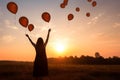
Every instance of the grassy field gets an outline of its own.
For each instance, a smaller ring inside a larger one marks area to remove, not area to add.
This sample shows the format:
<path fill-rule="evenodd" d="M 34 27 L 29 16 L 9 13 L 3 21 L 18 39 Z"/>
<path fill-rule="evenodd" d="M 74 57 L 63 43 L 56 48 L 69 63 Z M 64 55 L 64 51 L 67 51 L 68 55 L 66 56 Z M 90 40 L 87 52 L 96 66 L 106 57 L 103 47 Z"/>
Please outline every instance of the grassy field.
<path fill-rule="evenodd" d="M 73 65 L 69 64 L 69 65 L 64 64 L 60 64 L 56 63 L 58 64 L 49 64 L 49 74 L 50 80 L 120 80 L 120 65 Z M 29 62 L 21 62 L 5 61 L 0 61 L 0 80 L 32 80 L 32 69 L 33 63 Z"/>

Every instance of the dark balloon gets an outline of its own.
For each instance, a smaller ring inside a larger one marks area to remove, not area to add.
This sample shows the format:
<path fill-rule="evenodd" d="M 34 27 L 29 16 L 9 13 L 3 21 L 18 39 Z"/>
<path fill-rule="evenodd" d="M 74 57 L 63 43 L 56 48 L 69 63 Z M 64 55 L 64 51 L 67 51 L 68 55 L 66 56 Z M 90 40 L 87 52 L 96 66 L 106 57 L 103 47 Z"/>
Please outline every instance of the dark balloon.
<path fill-rule="evenodd" d="M 74 18 L 73 14 L 69 14 L 68 16 L 68 20 L 72 20 Z"/>
<path fill-rule="evenodd" d="M 34 29 L 34 25 L 33 24 L 29 24 L 28 26 L 28 30 L 31 31 Z"/>
<path fill-rule="evenodd" d="M 78 8 L 77 6 L 76 11 L 79 12 L 80 10 L 79 6 Z"/>
<path fill-rule="evenodd" d="M 87 15 L 85 16 L 90 17 L 90 13 L 89 12 L 85 14 Z"/>
<path fill-rule="evenodd" d="M 64 3 L 66 6 L 68 4 L 68 0 L 64 0 L 63 4 Z"/>
<path fill-rule="evenodd" d="M 23 27 L 27 27 L 29 22 L 29 20 L 25 17 L 23 16 L 19 18 L 19 22 Z"/>
<path fill-rule="evenodd" d="M 97 2 L 95 1 L 94 2 L 93 0 L 92 5 L 94 8 L 97 4 Z"/>
<path fill-rule="evenodd" d="M 63 4 L 62 2 L 60 5 L 61 8 L 65 8 L 68 4 L 68 0 L 63 0 Z"/>
<path fill-rule="evenodd" d="M 92 2 L 92 0 L 88 0 L 88 2 Z"/>
<path fill-rule="evenodd" d="M 18 7 L 16 3 L 14 2 L 10 2 L 7 4 L 7 8 L 11 13 L 16 14 L 18 10 Z"/>
<path fill-rule="evenodd" d="M 44 12 L 42 15 L 42 19 L 47 22 L 49 22 L 51 18 L 50 14 L 48 12 Z"/>
<path fill-rule="evenodd" d="M 65 8 L 65 4 L 63 3 L 61 3 L 60 6 L 61 8 Z"/>

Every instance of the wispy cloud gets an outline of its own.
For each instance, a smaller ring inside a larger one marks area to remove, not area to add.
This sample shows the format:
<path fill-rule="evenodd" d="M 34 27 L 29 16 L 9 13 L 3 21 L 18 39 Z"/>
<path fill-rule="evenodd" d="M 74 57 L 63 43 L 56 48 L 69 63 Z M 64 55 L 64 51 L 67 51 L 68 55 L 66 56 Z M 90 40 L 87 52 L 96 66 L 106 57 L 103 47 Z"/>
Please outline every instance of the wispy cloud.
<path fill-rule="evenodd" d="M 47 31 L 49 29 L 47 28 L 49 27 L 45 26 L 40 29 L 43 31 Z"/>
<path fill-rule="evenodd" d="M 11 29 L 17 30 L 19 28 L 14 25 L 16 24 L 12 24 L 9 20 L 4 20 L 4 22 L 6 26 L 7 27 Z"/>
<path fill-rule="evenodd" d="M 116 22 L 115 24 L 114 22 L 113 28 L 117 28 L 120 27 L 120 23 Z"/>
<path fill-rule="evenodd" d="M 106 35 L 104 34 L 106 33 L 101 32 L 91 35 L 92 38 L 101 38 L 102 37 Z"/>
<path fill-rule="evenodd" d="M 98 22 L 99 18 L 103 16 L 105 14 L 101 13 L 100 14 L 91 19 L 92 20 L 87 23 L 90 24 L 96 24 Z"/>
<path fill-rule="evenodd" d="M 118 14 L 118 17 L 120 17 L 120 14 Z"/>
<path fill-rule="evenodd" d="M 14 36 L 8 35 L 3 35 L 1 38 L 2 41 L 8 43 L 14 41 L 16 38 Z"/>

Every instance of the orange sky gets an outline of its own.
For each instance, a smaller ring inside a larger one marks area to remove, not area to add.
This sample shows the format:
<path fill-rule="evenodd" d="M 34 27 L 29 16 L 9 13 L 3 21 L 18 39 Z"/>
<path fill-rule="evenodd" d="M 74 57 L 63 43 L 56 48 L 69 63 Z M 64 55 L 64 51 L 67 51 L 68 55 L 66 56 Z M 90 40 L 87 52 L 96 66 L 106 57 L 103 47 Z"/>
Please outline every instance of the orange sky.
<path fill-rule="evenodd" d="M 65 9 L 60 8 L 60 4 L 64 1 L 62 0 L 50 0 L 52 1 L 46 0 L 17 0 L 11 0 L 13 1 L 18 5 L 18 11 L 16 15 L 13 14 L 8 11 L 6 7 L 7 4 L 10 0 L 0 0 L 0 52 L 0 60 L 12 60 L 33 61 L 35 56 L 35 51 L 34 49 L 28 40 L 25 36 L 26 33 L 30 35 L 31 38 L 35 43 L 38 37 L 43 37 L 44 41 L 46 38 L 48 29 L 51 28 L 52 30 L 51 32 L 49 41 L 46 49 L 47 51 L 47 55 L 48 57 L 69 56 L 78 56 L 85 55 L 94 56 L 95 51 L 96 52 L 100 52 L 101 55 L 105 57 L 114 56 L 120 56 L 120 26 L 120 11 L 119 6 L 120 0 L 109 0 L 96 0 L 97 2 L 97 6 L 93 8 L 90 3 L 86 1 L 88 0 L 69 0 L 68 4 Z M 30 23 L 34 24 L 35 28 L 32 32 L 30 32 L 19 24 L 18 20 L 21 16 L 25 16 L 28 18 Z M 49 23 L 48 23 L 41 19 L 41 14 L 46 11 L 50 13 L 51 17 L 51 19 Z M 63 52 L 58 52 L 56 49 L 56 44 L 57 44 L 60 43 L 64 46 L 64 48 Z M 67 15 L 71 13 L 74 15 L 74 19 L 68 22 Z M 86 15 L 87 11 L 88 12 L 92 13 L 90 17 L 86 17 Z M 80 12 L 76 12 L 75 9 L 76 7 L 80 7 Z"/>

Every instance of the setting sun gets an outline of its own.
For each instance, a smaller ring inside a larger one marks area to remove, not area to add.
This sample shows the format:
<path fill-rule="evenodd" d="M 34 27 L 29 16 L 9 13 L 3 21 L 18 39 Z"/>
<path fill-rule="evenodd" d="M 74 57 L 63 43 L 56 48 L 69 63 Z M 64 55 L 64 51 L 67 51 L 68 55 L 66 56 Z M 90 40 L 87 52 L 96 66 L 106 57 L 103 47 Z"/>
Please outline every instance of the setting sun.
<path fill-rule="evenodd" d="M 64 44 L 60 42 L 56 42 L 55 46 L 55 50 L 56 50 L 58 54 L 62 54 L 65 50 L 65 44 Z"/>

